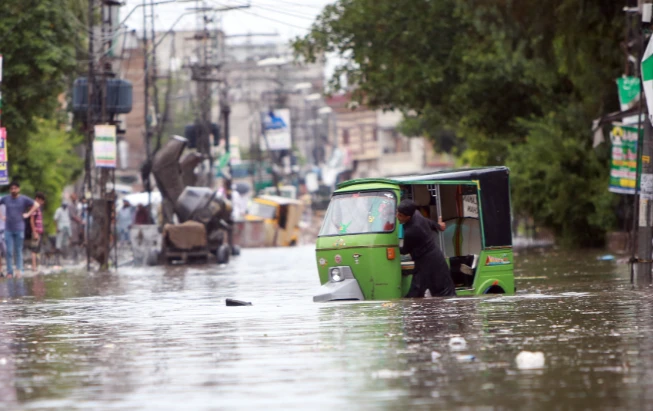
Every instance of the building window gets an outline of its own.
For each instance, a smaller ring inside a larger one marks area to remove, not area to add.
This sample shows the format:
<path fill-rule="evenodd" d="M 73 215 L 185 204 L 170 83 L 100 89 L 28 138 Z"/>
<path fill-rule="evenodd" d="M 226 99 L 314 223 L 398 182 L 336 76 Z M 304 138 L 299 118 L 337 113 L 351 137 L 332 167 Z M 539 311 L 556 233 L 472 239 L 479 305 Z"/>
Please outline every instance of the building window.
<path fill-rule="evenodd" d="M 383 152 L 386 154 L 393 154 L 410 152 L 410 142 L 409 138 L 402 135 L 395 129 L 383 129 L 379 131 L 382 135 L 381 138 L 383 145 Z"/>

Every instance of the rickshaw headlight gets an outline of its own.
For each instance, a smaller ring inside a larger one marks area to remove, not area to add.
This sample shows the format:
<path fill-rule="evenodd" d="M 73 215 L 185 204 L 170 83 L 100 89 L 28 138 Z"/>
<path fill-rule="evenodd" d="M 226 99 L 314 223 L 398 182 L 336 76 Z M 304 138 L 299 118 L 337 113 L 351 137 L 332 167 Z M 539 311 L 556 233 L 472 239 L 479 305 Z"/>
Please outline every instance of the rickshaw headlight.
<path fill-rule="evenodd" d="M 344 278 L 341 273 L 341 270 L 338 268 L 332 268 L 330 271 L 330 276 L 332 281 L 337 282 L 339 282 L 343 280 Z"/>

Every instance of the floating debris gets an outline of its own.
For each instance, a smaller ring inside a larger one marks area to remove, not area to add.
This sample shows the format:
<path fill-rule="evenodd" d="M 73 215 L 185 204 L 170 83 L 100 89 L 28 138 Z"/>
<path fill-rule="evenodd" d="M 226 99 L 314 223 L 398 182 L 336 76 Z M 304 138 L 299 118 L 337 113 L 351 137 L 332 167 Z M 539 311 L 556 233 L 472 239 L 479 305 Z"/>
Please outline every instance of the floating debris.
<path fill-rule="evenodd" d="M 454 351 L 462 351 L 466 349 L 467 347 L 467 343 L 465 339 L 461 337 L 457 336 L 455 337 L 451 337 L 449 344 L 450 349 Z"/>
<path fill-rule="evenodd" d="M 228 298 L 226 300 L 226 306 L 252 306 L 252 304 L 251 302 L 247 302 Z"/>
<path fill-rule="evenodd" d="M 545 363 L 545 358 L 543 352 L 536 352 L 522 351 L 517 355 L 516 360 L 517 367 L 522 370 L 535 369 L 540 369 L 544 367 Z"/>

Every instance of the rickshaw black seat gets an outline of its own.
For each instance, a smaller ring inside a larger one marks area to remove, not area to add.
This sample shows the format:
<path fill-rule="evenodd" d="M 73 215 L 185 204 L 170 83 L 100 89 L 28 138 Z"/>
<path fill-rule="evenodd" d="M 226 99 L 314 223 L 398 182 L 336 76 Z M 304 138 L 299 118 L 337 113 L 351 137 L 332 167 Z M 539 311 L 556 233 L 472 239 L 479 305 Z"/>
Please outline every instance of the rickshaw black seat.
<path fill-rule="evenodd" d="M 473 283 L 474 279 L 474 275 L 465 274 L 461 269 L 462 264 L 472 268 L 474 274 L 475 274 L 476 267 L 474 265 L 475 255 L 467 255 L 465 256 L 455 256 L 449 258 L 450 266 L 450 271 L 454 284 L 457 286 L 471 287 Z"/>

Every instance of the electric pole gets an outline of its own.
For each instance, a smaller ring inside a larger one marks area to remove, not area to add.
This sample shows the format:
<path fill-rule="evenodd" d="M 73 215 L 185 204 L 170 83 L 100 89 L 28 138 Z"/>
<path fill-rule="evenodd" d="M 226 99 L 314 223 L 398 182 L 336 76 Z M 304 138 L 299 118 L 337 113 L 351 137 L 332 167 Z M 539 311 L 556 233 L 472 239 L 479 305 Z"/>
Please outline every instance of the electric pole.
<path fill-rule="evenodd" d="M 89 0 L 88 5 L 88 19 L 89 31 L 88 54 L 87 91 L 86 133 L 86 146 L 84 186 L 88 195 L 92 197 L 92 191 L 93 187 L 92 180 L 92 167 L 93 147 L 94 127 L 93 102 L 95 101 L 94 86 L 94 14 L 95 0 Z M 86 224 L 85 235 L 87 262 L 87 270 L 90 270 L 91 250 L 90 239 L 88 235 L 90 228 L 90 212 L 86 212 Z"/>
<path fill-rule="evenodd" d="M 642 86 L 640 90 L 640 113 L 638 131 L 637 164 L 635 198 L 635 207 L 638 207 L 637 218 L 638 223 L 637 238 L 637 258 L 632 259 L 633 265 L 632 280 L 636 286 L 649 286 L 651 283 L 653 223 L 652 207 L 653 195 L 653 165 L 651 161 L 653 154 L 653 129 L 649 118 L 650 114 L 644 98 L 653 100 L 653 96 L 645 96 L 643 84 L 645 76 L 642 70 L 642 62 L 645 57 L 646 36 L 645 28 L 650 23 L 651 5 L 639 1 L 635 4 L 637 12 L 631 14 L 637 19 L 638 33 L 639 57 L 637 67 L 635 71 L 640 79 Z M 642 137 L 641 132 L 642 126 L 644 131 Z M 648 7 L 648 14 L 644 11 Z"/>

